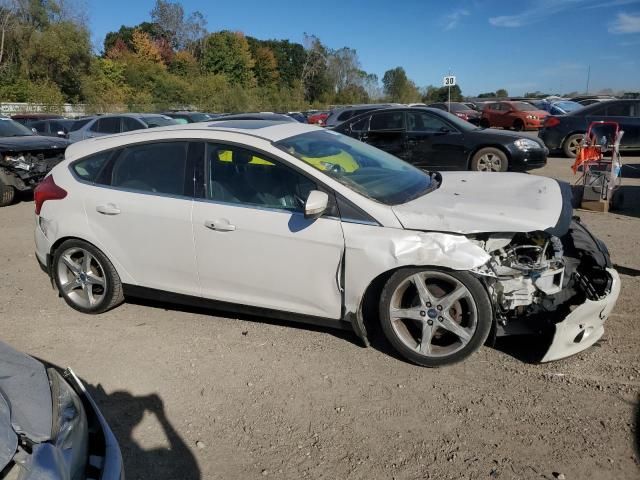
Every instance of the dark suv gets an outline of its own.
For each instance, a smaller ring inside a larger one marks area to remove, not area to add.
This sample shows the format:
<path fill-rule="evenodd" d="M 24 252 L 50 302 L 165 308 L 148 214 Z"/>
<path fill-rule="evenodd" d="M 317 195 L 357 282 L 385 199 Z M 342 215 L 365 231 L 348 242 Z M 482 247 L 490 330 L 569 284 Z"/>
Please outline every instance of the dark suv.
<path fill-rule="evenodd" d="M 562 150 L 568 157 L 575 157 L 577 149 L 581 142 L 591 122 L 596 121 L 616 121 L 624 132 L 621 142 L 621 149 L 640 149 L 640 100 L 611 100 L 590 105 L 565 115 L 548 116 L 538 134 L 539 138 L 543 141 L 549 150 Z"/>
<path fill-rule="evenodd" d="M 362 105 L 353 105 L 336 108 L 331 111 L 325 121 L 325 127 L 334 127 L 356 116 L 370 111 L 387 107 L 398 106 L 400 104 L 364 104 Z"/>

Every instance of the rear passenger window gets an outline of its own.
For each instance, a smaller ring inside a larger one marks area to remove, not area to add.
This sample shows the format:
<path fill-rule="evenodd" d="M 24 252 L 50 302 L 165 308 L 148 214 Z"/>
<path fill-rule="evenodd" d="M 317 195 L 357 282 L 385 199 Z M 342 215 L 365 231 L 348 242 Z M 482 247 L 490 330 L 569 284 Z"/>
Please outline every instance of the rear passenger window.
<path fill-rule="evenodd" d="M 379 113 L 372 115 L 371 119 L 370 128 L 371 131 L 388 130 L 398 130 L 404 128 L 404 115 L 401 111 L 399 112 L 391 112 Z"/>
<path fill-rule="evenodd" d="M 142 123 L 137 120 L 133 118 L 127 117 L 123 117 L 123 132 L 131 131 L 140 129 L 144 129 L 145 127 Z"/>
<path fill-rule="evenodd" d="M 111 117 L 107 118 L 100 118 L 91 128 L 91 130 L 101 133 L 107 134 L 120 133 L 120 117 Z"/>
<path fill-rule="evenodd" d="M 76 176 L 85 181 L 94 182 L 102 168 L 110 157 L 112 152 L 113 151 L 105 151 L 90 156 L 75 162 L 72 165 L 72 169 Z"/>
<path fill-rule="evenodd" d="M 351 130 L 355 132 L 367 131 L 368 130 L 369 120 L 371 117 L 367 116 L 362 119 L 351 124 Z"/>
<path fill-rule="evenodd" d="M 193 171 L 188 172 L 187 153 L 189 142 L 159 142 L 128 147 L 122 150 L 112 163 L 109 184 L 114 187 L 144 192 L 182 196 L 192 196 L 194 182 Z"/>

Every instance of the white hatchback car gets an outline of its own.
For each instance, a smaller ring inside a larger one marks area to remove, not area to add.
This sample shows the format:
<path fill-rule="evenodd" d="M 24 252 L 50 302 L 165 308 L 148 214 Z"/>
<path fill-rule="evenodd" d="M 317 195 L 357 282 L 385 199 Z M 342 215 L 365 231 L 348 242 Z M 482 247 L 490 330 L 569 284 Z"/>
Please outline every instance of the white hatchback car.
<path fill-rule="evenodd" d="M 221 307 L 352 329 L 367 344 L 367 321 L 379 321 L 388 340 L 404 357 L 420 365 L 439 366 L 464 359 L 494 336 L 525 332 L 549 334 L 542 361 L 556 360 L 587 348 L 603 335 L 603 324 L 619 295 L 620 283 L 605 247 L 572 214 L 568 186 L 547 178 L 513 173 L 426 173 L 382 151 L 342 135 L 310 125 L 260 121 L 225 121 L 137 131 L 79 142 L 67 148 L 66 157 L 35 191 L 37 259 L 51 276 L 65 301 L 79 312 L 100 313 L 118 305 L 129 295 L 181 302 L 213 303 Z"/>

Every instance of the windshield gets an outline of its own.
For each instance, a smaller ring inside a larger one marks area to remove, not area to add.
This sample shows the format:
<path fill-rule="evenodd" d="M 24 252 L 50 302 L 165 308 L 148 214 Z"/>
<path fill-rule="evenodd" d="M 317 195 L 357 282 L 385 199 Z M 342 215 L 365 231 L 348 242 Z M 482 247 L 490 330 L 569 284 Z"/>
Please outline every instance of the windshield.
<path fill-rule="evenodd" d="M 580 104 L 576 102 L 570 101 L 559 101 L 561 102 L 556 102 L 552 104 L 552 106 L 560 109 L 565 112 L 571 112 L 584 107 Z"/>
<path fill-rule="evenodd" d="M 190 113 L 189 115 L 192 121 L 197 123 L 198 122 L 204 122 L 210 120 L 210 116 L 203 113 Z"/>
<path fill-rule="evenodd" d="M 437 183 L 426 173 L 391 155 L 378 149 L 333 131 L 324 130 L 311 132 L 284 139 L 274 144 L 278 147 L 355 191 L 369 198 L 388 205 L 402 204 L 425 194 L 438 187 Z"/>
<path fill-rule="evenodd" d="M 513 105 L 514 108 L 519 111 L 535 111 L 540 109 L 538 108 L 533 105 L 526 102 L 514 102 Z"/>
<path fill-rule="evenodd" d="M 0 118 L 0 137 L 31 136 L 35 134 L 28 128 L 10 119 L 6 118 Z"/>
<path fill-rule="evenodd" d="M 172 125 L 176 125 L 177 123 L 175 120 L 169 117 L 161 116 L 148 116 L 141 119 L 141 120 L 148 125 L 149 128 L 167 126 Z"/>

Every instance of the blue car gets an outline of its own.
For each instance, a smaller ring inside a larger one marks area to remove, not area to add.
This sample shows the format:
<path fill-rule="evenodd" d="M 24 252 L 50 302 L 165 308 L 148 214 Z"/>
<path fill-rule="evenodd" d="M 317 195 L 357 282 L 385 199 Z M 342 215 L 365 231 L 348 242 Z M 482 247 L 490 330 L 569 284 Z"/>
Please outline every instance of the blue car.
<path fill-rule="evenodd" d="M 585 106 L 570 100 L 541 100 L 530 102 L 537 107 L 548 112 L 552 115 L 564 115 L 577 110 Z"/>

